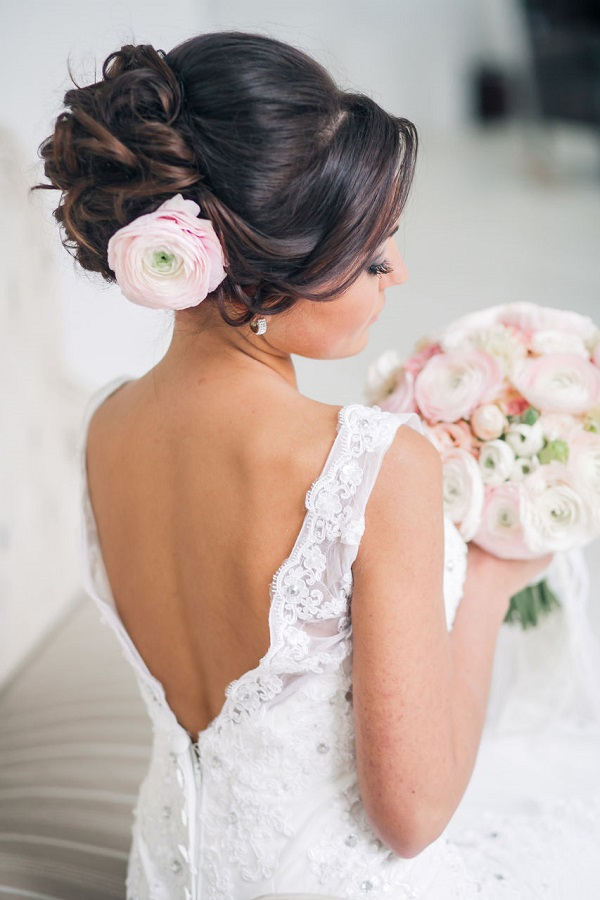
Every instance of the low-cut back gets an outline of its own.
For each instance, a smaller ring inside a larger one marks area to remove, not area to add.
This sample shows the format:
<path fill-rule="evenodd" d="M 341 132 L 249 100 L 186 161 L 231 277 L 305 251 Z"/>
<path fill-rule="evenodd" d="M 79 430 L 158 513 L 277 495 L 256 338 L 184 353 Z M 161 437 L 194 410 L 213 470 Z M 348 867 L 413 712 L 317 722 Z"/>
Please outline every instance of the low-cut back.
<path fill-rule="evenodd" d="M 136 801 L 126 886 L 128 900 L 255 900 L 261 896 L 304 893 L 339 898 L 385 900 L 534 900 L 538 898 L 592 900 L 597 894 L 586 891 L 582 873 L 588 875 L 600 829 L 597 807 L 577 803 L 550 809 L 542 800 L 530 811 L 482 817 L 482 827 L 448 830 L 413 859 L 401 859 L 375 835 L 362 803 L 357 779 L 352 701 L 352 568 L 365 526 L 365 508 L 387 449 L 402 424 L 423 431 L 418 417 L 353 403 L 339 410 L 336 436 L 321 472 L 305 495 L 306 513 L 292 550 L 274 574 L 270 587 L 270 647 L 257 665 L 229 684 L 222 710 L 194 740 L 178 721 L 165 696 L 163 685 L 149 670 L 118 614 L 103 560 L 85 473 L 88 421 L 103 400 L 129 379 L 120 377 L 101 388 L 91 398 L 84 417 L 80 446 L 82 489 L 82 556 L 84 584 L 108 624 L 112 627 L 135 674 L 154 728 L 151 760 Z M 446 517 L 444 591 L 447 622 L 450 628 L 461 597 L 466 571 L 466 544 Z M 600 884 L 600 876 L 594 872 L 591 891 Z M 552 878 L 565 887 L 552 893 Z"/>
<path fill-rule="evenodd" d="M 351 672 L 351 568 L 363 532 L 366 503 L 384 454 L 400 424 L 421 428 L 417 416 L 388 413 L 356 403 L 340 408 L 336 435 L 323 469 L 306 494 L 306 514 L 292 551 L 274 574 L 270 588 L 270 647 L 258 666 L 228 685 L 223 710 L 193 742 L 168 705 L 163 686 L 147 667 L 118 614 L 102 556 L 87 483 L 86 444 L 89 421 L 100 404 L 129 379 L 120 376 L 98 390 L 90 400 L 84 416 L 81 443 L 83 573 L 86 589 L 119 639 L 125 655 L 133 667 L 154 726 L 153 754 L 136 806 L 127 884 L 128 898 L 250 898 L 266 893 L 304 890 L 335 894 L 352 884 L 358 897 L 376 888 L 362 873 L 386 864 L 386 883 L 402 885 L 410 872 L 412 881 L 429 885 L 442 876 L 447 897 L 466 897 L 456 889 L 448 894 L 450 872 L 465 887 L 460 860 L 442 837 L 415 861 L 397 858 L 372 834 L 359 799 L 353 748 Z M 452 592 L 458 600 L 464 569 L 464 545 L 454 530 L 447 576 L 457 587 Z M 337 846 L 326 849 L 333 836 Z"/>

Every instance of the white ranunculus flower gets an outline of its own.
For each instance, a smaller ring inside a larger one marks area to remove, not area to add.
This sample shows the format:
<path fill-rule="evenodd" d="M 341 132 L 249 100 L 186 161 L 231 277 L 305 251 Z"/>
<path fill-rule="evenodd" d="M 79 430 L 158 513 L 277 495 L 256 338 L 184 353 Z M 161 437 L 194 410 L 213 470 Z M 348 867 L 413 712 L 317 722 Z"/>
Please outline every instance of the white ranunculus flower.
<path fill-rule="evenodd" d="M 587 500 L 579 494 L 569 469 L 563 463 L 554 462 L 539 466 L 523 483 L 532 513 L 532 538 L 539 552 L 552 552 L 569 549 L 585 542 L 593 533 L 591 510 Z"/>
<path fill-rule="evenodd" d="M 479 407 L 472 413 L 470 422 L 473 433 L 479 438 L 483 440 L 492 440 L 500 437 L 503 433 L 508 423 L 506 417 L 500 408 L 496 404 L 490 403 Z"/>
<path fill-rule="evenodd" d="M 538 419 L 533 425 L 514 423 L 509 426 L 505 436 L 505 440 L 513 450 L 516 456 L 529 457 L 538 453 L 544 444 L 544 434 Z"/>
<path fill-rule="evenodd" d="M 517 363 L 526 357 L 527 351 L 525 343 L 517 338 L 513 330 L 500 323 L 489 321 L 484 325 L 482 319 L 482 326 L 470 330 L 465 329 L 453 330 L 444 333 L 439 341 L 444 351 L 458 350 L 470 348 L 482 350 L 494 357 L 498 363 L 503 374 L 510 376 Z"/>
<path fill-rule="evenodd" d="M 510 481 L 515 482 L 524 480 L 523 478 L 535 471 L 540 464 L 537 456 L 527 457 L 522 456 L 515 459 L 510 475 Z"/>
<path fill-rule="evenodd" d="M 476 346 L 486 351 L 496 358 L 504 374 L 511 376 L 515 367 L 527 354 L 527 349 L 524 342 L 519 340 L 515 335 L 514 331 L 502 324 L 498 323 L 476 335 Z"/>
<path fill-rule="evenodd" d="M 484 486 L 481 472 L 472 454 L 461 448 L 453 448 L 443 453 L 443 483 L 444 511 L 457 527 L 464 541 L 470 541 L 480 526 L 484 500 Z"/>
<path fill-rule="evenodd" d="M 592 509 L 597 530 L 600 526 L 600 435 L 592 432 L 581 431 L 574 435 L 569 450 L 569 458 L 567 466 L 572 476 L 575 485 L 580 494 L 588 498 Z"/>
<path fill-rule="evenodd" d="M 466 315 L 445 326 L 437 333 L 436 338 L 440 343 L 444 351 L 448 351 L 456 349 L 462 349 L 472 346 L 472 336 L 474 331 L 482 331 L 491 327 L 495 324 L 503 307 L 499 305 L 474 312 Z"/>
<path fill-rule="evenodd" d="M 533 352 L 540 355 L 552 353 L 571 354 L 582 356 L 587 359 L 589 354 L 581 335 L 571 333 L 567 331 L 552 329 L 537 331 L 531 336 L 530 347 Z"/>
<path fill-rule="evenodd" d="M 397 375 L 401 366 L 400 358 L 394 350 L 388 350 L 383 353 L 368 367 L 364 392 L 366 403 L 370 405 L 377 404 L 391 393 L 395 386 Z"/>
<path fill-rule="evenodd" d="M 515 454 L 511 447 L 504 440 L 496 439 L 483 444 L 480 451 L 479 460 L 479 466 L 482 474 L 483 480 L 488 486 L 495 486 L 499 485 L 508 479 L 512 470 L 515 459 Z"/>

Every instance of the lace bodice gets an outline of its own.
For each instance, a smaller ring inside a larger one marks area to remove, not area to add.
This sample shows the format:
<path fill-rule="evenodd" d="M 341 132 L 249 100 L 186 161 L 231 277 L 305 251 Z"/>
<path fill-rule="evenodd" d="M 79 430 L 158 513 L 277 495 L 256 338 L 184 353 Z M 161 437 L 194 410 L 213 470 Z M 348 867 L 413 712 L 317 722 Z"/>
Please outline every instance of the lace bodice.
<path fill-rule="evenodd" d="M 166 700 L 164 690 L 145 665 L 117 613 L 100 550 L 85 469 L 85 447 L 88 423 L 98 404 L 128 379 L 119 377 L 94 394 L 86 411 L 81 443 L 84 524 L 82 542 L 86 588 L 100 607 L 102 617 L 116 632 L 126 657 L 133 667 L 154 726 L 154 752 L 136 804 L 128 879 L 128 898 L 216 900 L 253 897 L 270 890 L 310 890 L 346 897 L 420 897 L 440 870 L 451 887 L 448 873 L 462 871 L 460 862 L 442 838 L 416 860 L 400 860 L 373 835 L 361 804 L 356 777 L 352 707 L 352 567 L 364 529 L 366 504 L 386 451 L 399 425 L 422 428 L 415 414 L 395 414 L 354 402 L 339 411 L 336 435 L 322 471 L 305 496 L 306 515 L 291 553 L 274 575 L 270 587 L 270 647 L 258 666 L 227 686 L 224 708 L 194 742 L 177 721 Z M 445 588 L 449 626 L 458 602 L 465 573 L 466 547 L 449 520 L 446 524 Z"/>

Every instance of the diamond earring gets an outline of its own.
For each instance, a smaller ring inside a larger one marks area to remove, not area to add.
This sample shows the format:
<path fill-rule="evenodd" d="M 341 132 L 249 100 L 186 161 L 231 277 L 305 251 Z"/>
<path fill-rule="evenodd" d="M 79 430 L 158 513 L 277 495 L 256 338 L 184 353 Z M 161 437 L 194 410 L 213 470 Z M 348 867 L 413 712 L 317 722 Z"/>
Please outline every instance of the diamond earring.
<path fill-rule="evenodd" d="M 251 321 L 249 326 L 253 333 L 261 335 L 265 333 L 267 329 L 267 321 L 265 317 L 261 316 L 256 320 Z"/>

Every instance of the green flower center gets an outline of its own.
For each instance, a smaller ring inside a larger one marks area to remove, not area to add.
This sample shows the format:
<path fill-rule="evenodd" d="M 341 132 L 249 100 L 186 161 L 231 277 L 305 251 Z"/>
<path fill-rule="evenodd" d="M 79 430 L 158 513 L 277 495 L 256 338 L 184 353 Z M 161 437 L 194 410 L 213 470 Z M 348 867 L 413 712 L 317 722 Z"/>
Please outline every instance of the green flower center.
<path fill-rule="evenodd" d="M 176 259 L 176 255 L 164 249 L 160 249 L 152 253 L 152 267 L 160 271 L 166 271 L 172 269 Z"/>

